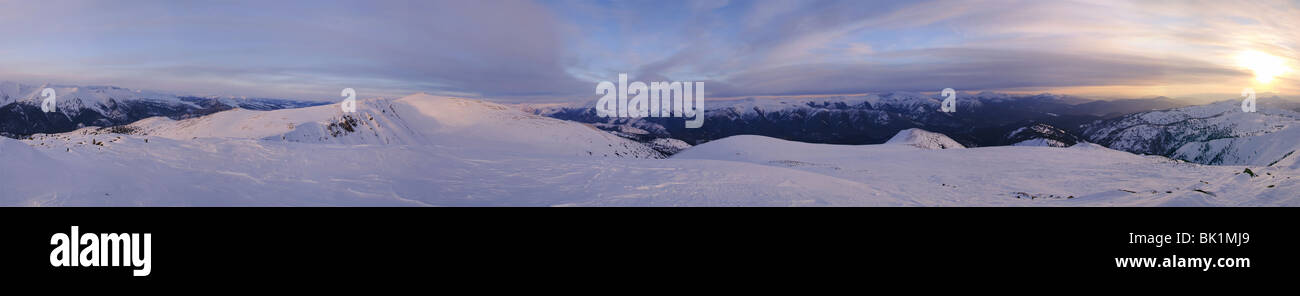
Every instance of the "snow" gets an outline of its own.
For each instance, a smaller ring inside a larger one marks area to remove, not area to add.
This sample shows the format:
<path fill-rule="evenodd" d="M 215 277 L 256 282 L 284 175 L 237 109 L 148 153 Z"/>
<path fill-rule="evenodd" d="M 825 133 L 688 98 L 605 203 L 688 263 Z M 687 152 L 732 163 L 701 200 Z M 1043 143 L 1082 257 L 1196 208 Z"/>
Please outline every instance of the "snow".
<path fill-rule="evenodd" d="M 1110 147 L 1123 150 L 1165 155 L 1194 162 L 1206 164 L 1248 165 L 1258 166 L 1276 162 L 1293 151 L 1300 150 L 1300 125 L 1300 113 L 1272 106 L 1275 102 L 1260 100 L 1258 112 L 1249 113 L 1240 111 L 1240 100 L 1230 100 L 1210 104 L 1134 114 L 1108 122 L 1096 123 L 1086 127 L 1085 133 L 1094 141 L 1100 140 Z"/>
<path fill-rule="evenodd" d="M 673 154 L 680 152 L 693 146 L 681 140 L 669 138 L 657 138 L 647 144 L 659 151 L 664 151 Z"/>
<path fill-rule="evenodd" d="M 1011 144 L 1014 146 L 1023 146 L 1046 147 L 1068 147 L 1068 145 L 1059 141 L 1049 139 L 1039 138 L 1035 138 Z"/>
<path fill-rule="evenodd" d="M 42 204 L 42 200 L 50 198 L 49 192 L 56 188 L 69 170 L 67 167 L 47 156 L 38 149 L 16 140 L 0 137 L 0 162 L 5 167 L 0 172 L 0 180 L 2 180 L 5 194 L 0 194 L 0 205 L 11 206 L 36 206 Z M 19 200 L 11 197 L 26 197 Z"/>
<path fill-rule="evenodd" d="M 150 118 L 130 125 L 148 135 L 177 139 L 212 138 L 236 138 L 361 145 L 370 144 L 437 145 L 447 143 L 463 144 L 468 142 L 484 146 L 511 145 L 530 148 L 537 152 L 566 155 L 593 155 L 597 156 L 655 158 L 662 155 L 643 145 L 599 130 L 588 125 L 529 114 L 507 106 L 483 101 L 418 94 L 394 100 L 378 98 L 359 100 L 357 114 L 344 114 L 337 104 L 304 108 L 267 111 L 233 110 L 178 122 L 163 118 Z"/>
<path fill-rule="evenodd" d="M 1014 137 L 1018 135 L 1023 132 L 1030 131 L 1030 127 L 1021 127 L 1008 133 L 1007 137 L 1009 138 Z"/>
<path fill-rule="evenodd" d="M 885 143 L 891 145 L 907 145 L 924 149 L 964 149 L 965 147 L 943 134 L 931 132 L 917 128 L 913 128 L 900 131 Z"/>
<path fill-rule="evenodd" d="M 757 136 L 736 136 L 703 144 L 673 156 L 672 160 L 691 159 L 724 160 L 798 169 L 869 185 L 888 196 L 897 197 L 926 206 L 1268 206 L 1300 204 L 1300 198 L 1292 194 L 1300 189 L 1295 168 L 1251 168 L 1261 176 L 1255 178 L 1241 177 L 1244 167 L 1198 165 L 1152 156 L 1140 156 L 1087 143 L 1081 143 L 1066 149 L 1042 147 L 985 147 L 965 149 L 920 150 L 900 145 L 835 145 L 802 143 Z M 1200 193 L 1197 189 L 1214 194 Z"/>
<path fill-rule="evenodd" d="M 41 95 L 41 91 L 46 88 L 53 88 L 56 93 L 57 109 L 70 116 L 76 117 L 79 113 L 81 108 L 87 108 L 108 116 L 112 116 L 107 108 L 113 101 L 134 100 L 143 100 L 176 105 L 188 105 L 198 109 L 194 104 L 183 101 L 173 95 L 156 92 L 130 89 L 111 86 L 85 86 L 53 85 L 47 84 L 38 86 L 21 84 L 13 82 L 0 82 L 0 105 L 18 102 L 35 106 L 39 106 L 44 99 Z"/>
<path fill-rule="evenodd" d="M 725 161 L 699 160 L 626 159 L 539 154 L 525 147 L 497 146 L 345 145 L 225 138 L 177 140 L 128 135 L 67 135 L 53 135 L 31 141 L 34 145 L 55 147 L 34 149 L 53 158 L 29 162 L 32 166 L 52 168 L 25 171 L 51 179 L 48 186 L 31 186 L 16 183 L 3 185 L 26 192 L 0 198 L 4 205 L 82 206 L 137 205 L 160 206 L 742 206 L 803 206 L 826 205 L 891 206 L 916 205 L 887 196 L 870 199 L 857 198 L 861 194 L 873 194 L 870 186 L 796 170 Z M 91 137 L 107 142 L 104 146 L 88 145 Z M 68 165 L 66 169 L 54 169 L 55 165 Z"/>
<path fill-rule="evenodd" d="M 126 136 L 92 128 L 20 141 L 0 138 L 0 186 L 7 188 L 0 205 L 15 206 L 1250 206 L 1300 205 L 1296 154 L 1272 166 L 1250 166 L 1258 177 L 1243 176 L 1243 166 L 1205 166 L 1154 156 L 1141 156 L 1084 143 L 1067 148 L 1025 147 L 990 147 L 963 149 L 918 149 L 910 144 L 956 144 L 942 135 L 914 129 L 900 134 L 903 145 L 836 145 L 800 143 L 759 136 L 734 136 L 690 147 L 667 159 L 655 159 L 648 147 L 584 125 L 532 115 L 508 106 L 480 101 L 419 94 L 398 99 L 360 99 L 357 114 L 343 114 L 336 105 L 273 111 L 232 110 L 180 122 L 156 118 L 131 125 L 140 130 Z M 339 132 L 351 120 L 352 131 Z"/>

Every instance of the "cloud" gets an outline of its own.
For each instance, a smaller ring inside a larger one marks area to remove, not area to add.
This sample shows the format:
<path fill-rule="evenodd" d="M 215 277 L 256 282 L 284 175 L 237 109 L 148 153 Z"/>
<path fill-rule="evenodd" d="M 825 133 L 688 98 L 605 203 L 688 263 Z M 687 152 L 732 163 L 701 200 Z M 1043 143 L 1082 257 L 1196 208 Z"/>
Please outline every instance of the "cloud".
<path fill-rule="evenodd" d="M 710 96 L 787 95 L 903 90 L 920 92 L 949 86 L 966 91 L 1032 89 L 1134 89 L 1129 86 L 1165 86 L 1166 93 L 1221 91 L 1228 94 L 1252 79 L 1231 57 L 1249 49 L 1281 57 L 1299 70 L 1300 3 L 1292 1 L 980 1 L 766 0 L 654 1 L 518 0 L 452 1 L 320 1 L 288 0 L 195 2 L 159 1 L 21 1 L 0 3 L 0 35 L 7 39 L 0 48 L 0 77 L 78 84 L 89 83 L 189 92 L 333 99 L 340 88 L 351 87 L 372 95 L 394 96 L 420 91 L 517 101 L 591 98 L 595 83 L 628 72 L 637 80 L 707 81 Z M 1296 77 L 1279 77 L 1272 87 L 1279 92 L 1300 92 Z M 1116 93 L 1136 97 L 1146 93 Z"/>
<path fill-rule="evenodd" d="M 1191 60 L 1171 59 L 1153 59 L 1134 56 L 1111 55 L 1107 56 L 1096 55 L 954 48 L 943 48 L 888 53 L 893 58 L 925 60 L 930 62 L 909 63 L 807 64 L 754 69 L 708 84 L 714 97 L 766 95 L 840 94 L 894 91 L 932 92 L 949 87 L 965 91 L 1035 87 L 1069 87 L 1103 85 L 1155 85 L 1175 82 L 1208 83 L 1249 74 Z"/>
<path fill-rule="evenodd" d="M 95 3 L 25 4 L 30 7 L 7 7 L 9 11 L 25 11 L 20 17 L 1 22 L 8 36 L 26 37 L 19 50 L 44 53 L 30 58 L 44 60 L 41 66 L 56 71 L 80 72 L 62 76 L 90 80 L 137 80 L 130 77 L 156 77 L 155 81 L 138 87 L 175 89 L 179 86 L 207 83 L 231 88 L 227 92 L 309 95 L 336 94 L 343 87 L 379 89 L 393 87 L 406 91 L 444 92 L 507 97 L 575 93 L 588 85 L 565 73 L 565 47 L 560 41 L 559 21 L 543 6 L 530 1 L 493 0 L 489 1 L 365 1 L 340 2 L 296 1 L 201 2 L 139 1 L 110 5 Z M 0 59 L 0 65 L 30 64 L 30 59 Z M 49 26 L 18 25 L 35 23 L 42 15 L 53 16 Z M 21 71 L 34 75 L 43 72 L 28 65 Z M 286 89 L 313 86 L 320 90 Z"/>

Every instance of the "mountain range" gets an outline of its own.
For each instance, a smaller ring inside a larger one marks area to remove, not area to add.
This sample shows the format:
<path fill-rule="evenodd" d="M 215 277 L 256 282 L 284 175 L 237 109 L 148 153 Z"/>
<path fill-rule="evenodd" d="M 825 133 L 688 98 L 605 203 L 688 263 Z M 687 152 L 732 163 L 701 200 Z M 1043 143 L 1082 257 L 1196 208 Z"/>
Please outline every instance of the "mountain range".
<path fill-rule="evenodd" d="M 913 93 L 895 92 L 875 95 L 804 98 L 753 98 L 738 100 L 707 101 L 705 127 L 687 130 L 678 118 L 598 118 L 589 105 L 520 106 L 522 110 L 551 117 L 582 122 L 643 143 L 672 139 L 695 145 L 736 135 L 759 135 L 800 142 L 838 144 L 883 144 L 901 131 L 922 129 L 943 134 L 965 147 L 1005 146 L 1009 145 L 1067 147 L 1083 142 L 1092 142 L 1132 153 L 1159 155 L 1204 164 L 1267 164 L 1294 150 L 1291 144 L 1266 144 L 1272 148 L 1255 147 L 1243 142 L 1270 143 L 1292 143 L 1297 141 L 1270 141 L 1266 139 L 1287 136 L 1285 132 L 1251 141 L 1254 137 L 1279 132 L 1290 126 L 1300 104 L 1274 97 L 1259 100 L 1260 113 L 1239 112 L 1239 100 L 1229 100 L 1212 104 L 1193 106 L 1165 97 L 1118 100 L 1096 100 L 1051 94 L 1013 95 L 996 93 L 960 94 L 957 100 L 957 113 L 939 112 L 941 100 L 937 97 Z"/>
<path fill-rule="evenodd" d="M 1295 103 L 1273 99 L 1258 101 L 1257 112 L 1243 112 L 1237 99 L 1202 105 L 1136 113 L 1114 118 L 1092 122 L 1081 126 L 1082 134 L 1089 141 L 1132 153 L 1160 155 L 1201 164 L 1262 165 L 1272 165 L 1300 149 L 1300 113 L 1292 109 Z"/>
<path fill-rule="evenodd" d="M 896 93 L 876 96 L 735 101 L 711 104 L 703 130 L 678 136 L 681 122 L 619 119 L 588 123 L 555 118 L 555 114 L 581 111 L 569 106 L 517 106 L 472 99 L 417 94 L 395 99 L 359 99 L 356 113 L 345 112 L 336 104 L 268 110 L 237 108 L 191 117 L 154 116 L 123 125 L 82 127 L 68 132 L 31 134 L 19 140 L 0 138 L 0 185 L 7 190 L 0 205 L 61 206 L 139 205 L 156 206 L 323 205 L 452 206 L 1268 206 L 1300 204 L 1300 162 L 1293 127 L 1298 114 L 1282 102 L 1261 102 L 1258 113 L 1241 112 L 1233 101 L 1122 113 L 1138 103 L 1110 107 L 1071 97 L 1044 95 L 1020 97 L 987 93 L 959 103 L 957 114 L 937 112 L 938 101 L 921 95 Z M 858 141 L 833 131 L 816 131 L 822 125 L 845 131 L 868 131 L 849 122 L 902 128 L 876 143 L 810 143 L 708 126 L 727 121 L 765 123 L 771 132 L 837 141 Z M 1007 116 L 992 116 L 971 110 L 1004 110 Z M 149 97 L 170 104 L 199 104 Z M 79 96 L 82 106 L 95 101 Z M 939 128 L 969 132 L 949 134 Z"/>
<path fill-rule="evenodd" d="M 65 132 L 88 126 L 115 126 L 128 124 L 146 118 L 160 116 L 178 119 L 197 117 L 237 108 L 257 110 L 269 110 L 320 105 L 326 103 L 320 102 L 274 99 L 255 99 L 220 97 L 180 96 L 158 92 L 135 90 L 110 86 L 29 85 L 12 82 L 0 82 L 0 135 L 11 137 L 21 137 L 39 133 L 54 133 Z M 42 91 L 47 88 L 54 89 L 56 96 L 56 112 L 46 113 L 40 107 L 43 100 Z"/>

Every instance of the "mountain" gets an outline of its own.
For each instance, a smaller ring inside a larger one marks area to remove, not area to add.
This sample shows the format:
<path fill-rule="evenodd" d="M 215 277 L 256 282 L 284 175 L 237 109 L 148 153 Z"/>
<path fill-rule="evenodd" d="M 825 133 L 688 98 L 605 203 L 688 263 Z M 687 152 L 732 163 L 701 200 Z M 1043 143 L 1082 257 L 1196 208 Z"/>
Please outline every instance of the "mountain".
<path fill-rule="evenodd" d="M 1078 126 L 1116 114 L 1149 108 L 1182 105 L 1166 98 L 1139 99 L 1116 102 L 1090 100 L 1078 97 L 1048 94 L 1028 95 L 1014 95 L 986 92 L 975 94 L 958 94 L 956 113 L 939 112 L 940 98 L 916 93 L 893 92 L 872 95 L 786 98 L 752 98 L 736 100 L 706 100 L 705 125 L 696 129 L 685 129 L 681 118 L 597 118 L 591 102 L 579 105 L 531 105 L 518 107 L 533 113 L 561 119 L 590 123 L 601 129 L 626 135 L 629 128 L 645 132 L 628 137 L 644 143 L 663 138 L 677 139 L 694 145 L 734 135 L 760 135 L 801 142 L 839 144 L 882 144 L 900 131 L 915 128 L 941 133 L 968 147 L 1012 145 L 1018 142 L 1007 142 L 1007 135 L 1016 130 L 1041 124 L 1048 125 L 1064 133 L 1051 139 L 1066 139 L 1076 137 Z"/>
<path fill-rule="evenodd" d="M 934 133 L 920 129 L 913 128 L 898 132 L 898 133 L 884 144 L 895 145 L 907 145 L 924 149 L 964 149 L 965 147 L 942 134 Z"/>
<path fill-rule="evenodd" d="M 1111 119 L 1097 121 L 1083 126 L 1083 136 L 1089 140 L 1115 149 L 1144 154 L 1161 155 L 1203 164 L 1248 165 L 1269 165 L 1282 159 L 1300 149 L 1300 113 L 1283 108 L 1287 103 L 1279 100 L 1259 99 L 1257 108 L 1258 112 L 1248 113 L 1241 110 L 1239 100 L 1230 100 L 1204 105 L 1138 113 Z"/>
<path fill-rule="evenodd" d="M 231 99 L 193 97 L 183 97 L 157 92 L 135 90 L 111 86 L 28 85 L 11 82 L 0 82 L 0 136 L 20 137 L 38 133 L 54 133 L 65 132 L 88 126 L 108 127 L 128 124 L 141 119 L 158 116 L 180 119 L 196 117 L 236 108 L 278 109 L 323 104 L 311 102 L 270 99 L 235 100 Z M 55 89 L 57 112 L 44 113 L 39 106 L 44 99 L 40 94 L 44 88 Z"/>
<path fill-rule="evenodd" d="M 1006 137 L 1006 142 L 1014 146 L 1035 146 L 1058 147 L 1070 147 L 1082 141 L 1076 136 L 1066 131 L 1047 124 L 1034 124 L 1034 125 L 1017 129 L 1009 133 Z"/>
<path fill-rule="evenodd" d="M 604 132 L 583 124 L 528 114 L 507 106 L 484 101 L 417 94 L 393 100 L 379 98 L 358 100 L 357 113 L 344 113 L 337 104 L 302 108 L 265 111 L 241 109 L 225 111 L 202 117 L 176 121 L 163 117 L 148 118 L 121 128 L 135 134 L 182 140 L 200 138 L 236 138 L 313 143 L 386 145 L 391 144 L 414 145 L 437 145 L 447 142 L 463 143 L 468 142 L 483 143 L 485 147 L 504 145 L 527 147 L 533 151 L 565 155 L 643 158 L 662 158 L 662 154 L 644 145 Z"/>
<path fill-rule="evenodd" d="M 207 97 L 191 96 L 180 96 L 179 99 L 207 108 L 224 108 L 220 111 L 237 108 L 242 109 L 265 111 L 284 109 L 302 108 L 316 106 L 331 104 L 331 102 L 291 100 L 287 99 L 263 98 L 231 97 L 227 97 L 211 96 Z"/>
<path fill-rule="evenodd" d="M 1158 97 L 1143 99 L 1130 99 L 1100 100 L 1079 104 L 1075 108 L 1078 113 L 1110 118 L 1140 112 L 1169 109 L 1188 106 L 1187 103 L 1162 96 Z"/>
<path fill-rule="evenodd" d="M 174 96 L 152 92 L 146 92 L 108 86 L 89 86 L 85 87 L 53 85 L 33 86 L 4 81 L 0 86 L 0 133 L 7 136 L 19 136 L 37 133 L 48 133 L 69 131 L 86 126 L 109 126 L 125 124 L 145 117 L 204 113 L 202 108 L 194 104 L 182 101 Z M 56 91 L 57 112 L 49 113 L 42 112 L 40 106 L 43 99 L 40 95 L 44 88 L 52 88 Z"/>
<path fill-rule="evenodd" d="M 1263 206 L 1300 205 L 1300 175 L 1295 154 L 1272 166 L 1207 166 L 1118 151 L 1085 142 L 1066 148 L 1004 146 L 969 149 L 920 149 L 906 145 L 843 145 L 804 143 L 751 135 L 728 137 L 686 147 L 667 159 L 646 146 L 587 125 L 528 114 L 509 106 L 479 101 L 418 94 L 397 99 L 360 99 L 357 113 L 344 114 L 336 105 L 267 111 L 235 109 L 183 120 L 156 117 L 129 125 L 105 128 L 90 127 L 67 133 L 37 134 L 23 141 L 0 138 L 0 162 L 13 169 L 0 170 L 1 206 L 1080 206 Z"/>
<path fill-rule="evenodd" d="M 0 205 L 69 206 L 142 205 L 179 206 L 312 205 L 379 206 L 726 206 L 911 205 L 894 197 L 860 198 L 871 187 L 796 170 L 733 162 L 653 159 L 652 149 L 582 124 L 527 114 L 502 105 L 473 100 L 429 96 L 420 94 L 393 100 L 360 100 L 357 113 L 343 114 L 336 105 L 271 111 L 231 110 L 199 118 L 175 121 L 162 117 L 119 128 L 87 128 L 63 134 L 39 134 L 21 142 L 3 138 L 6 153 L 10 143 L 26 152 L 1 155 L 9 167 L 36 168 L 13 179 L 0 178 L 0 185 L 13 194 L 0 195 Z M 352 131 L 325 136 L 325 140 L 279 136 L 319 131 L 321 126 L 347 122 L 353 118 Z M 67 180 L 77 180 L 76 186 L 58 186 Z"/>

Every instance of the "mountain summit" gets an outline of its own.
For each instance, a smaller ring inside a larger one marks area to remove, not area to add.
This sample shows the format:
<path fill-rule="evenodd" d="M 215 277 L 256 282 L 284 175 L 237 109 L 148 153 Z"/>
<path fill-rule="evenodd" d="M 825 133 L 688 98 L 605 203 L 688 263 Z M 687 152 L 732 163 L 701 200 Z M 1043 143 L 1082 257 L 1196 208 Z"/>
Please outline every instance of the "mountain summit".
<path fill-rule="evenodd" d="M 965 147 L 943 134 L 931 132 L 917 128 L 911 128 L 899 132 L 885 143 L 895 145 L 908 145 L 924 149 L 964 149 Z"/>

